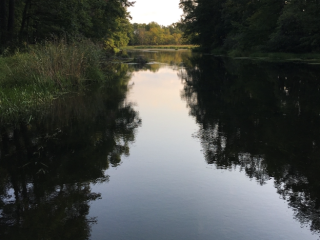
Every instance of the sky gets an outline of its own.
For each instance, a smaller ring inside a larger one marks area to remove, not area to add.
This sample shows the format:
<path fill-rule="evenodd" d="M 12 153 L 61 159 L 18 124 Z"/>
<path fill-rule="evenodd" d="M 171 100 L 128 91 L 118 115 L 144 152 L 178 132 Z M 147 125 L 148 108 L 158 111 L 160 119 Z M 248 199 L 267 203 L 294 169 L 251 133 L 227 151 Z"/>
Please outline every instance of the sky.
<path fill-rule="evenodd" d="M 128 9 L 132 17 L 131 23 L 149 23 L 154 21 L 162 25 L 166 26 L 179 21 L 183 11 L 179 8 L 179 4 L 180 0 L 135 0 L 135 6 Z"/>

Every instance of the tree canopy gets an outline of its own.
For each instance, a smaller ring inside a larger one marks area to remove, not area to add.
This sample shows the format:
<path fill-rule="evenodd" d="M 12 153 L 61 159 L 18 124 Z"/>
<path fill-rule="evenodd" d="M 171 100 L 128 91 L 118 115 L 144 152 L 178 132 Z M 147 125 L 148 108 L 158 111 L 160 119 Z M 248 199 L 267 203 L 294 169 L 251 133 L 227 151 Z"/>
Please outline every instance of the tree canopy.
<path fill-rule="evenodd" d="M 220 49 L 229 50 L 236 49 L 244 51 L 276 51 L 299 52 L 314 52 L 320 50 L 320 25 L 318 24 L 320 20 L 320 0 L 290 0 L 286 1 L 272 0 L 262 0 L 258 1 L 252 0 L 180 0 L 180 6 L 184 12 L 183 19 L 186 29 L 184 37 L 190 39 L 192 43 L 201 45 L 205 50 L 212 49 Z"/>
<path fill-rule="evenodd" d="M 0 28 L 1 46 L 16 43 L 34 43 L 49 38 L 53 36 L 70 38 L 83 37 L 94 39 L 113 39 L 116 45 L 124 44 L 128 42 L 128 38 L 122 33 L 127 31 L 127 27 L 129 23 L 129 15 L 127 11 L 127 7 L 133 6 L 134 2 L 127 0 L 84 0 L 80 1 L 72 0 L 65 1 L 57 0 L 23 0 L 19 1 L 11 0 L 1 0 L 0 7 Z"/>
<path fill-rule="evenodd" d="M 132 24 L 132 32 L 130 36 L 130 45 L 160 45 L 181 44 L 187 42 L 182 39 L 183 31 L 181 23 L 174 23 L 168 26 L 162 26 L 155 22 L 152 22 L 148 24 L 140 24 L 136 23 Z"/>

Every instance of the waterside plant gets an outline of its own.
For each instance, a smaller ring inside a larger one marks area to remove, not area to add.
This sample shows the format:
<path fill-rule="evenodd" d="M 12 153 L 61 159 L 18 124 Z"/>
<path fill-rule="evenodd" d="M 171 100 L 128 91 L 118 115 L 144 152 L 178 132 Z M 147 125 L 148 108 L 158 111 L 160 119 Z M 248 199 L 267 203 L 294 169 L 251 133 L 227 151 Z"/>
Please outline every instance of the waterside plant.
<path fill-rule="evenodd" d="M 115 67 L 110 68 L 104 58 L 104 53 L 102 48 L 87 40 L 69 44 L 63 41 L 53 43 L 49 42 L 29 47 L 25 52 L 16 51 L 12 56 L 0 56 L 0 122 L 17 120 L 28 121 L 32 115 L 34 111 L 41 111 L 49 106 L 52 101 L 62 95 L 74 92 L 78 93 L 83 91 L 91 84 L 97 82 L 103 82 L 110 80 L 111 74 L 106 72 L 116 72 Z"/>

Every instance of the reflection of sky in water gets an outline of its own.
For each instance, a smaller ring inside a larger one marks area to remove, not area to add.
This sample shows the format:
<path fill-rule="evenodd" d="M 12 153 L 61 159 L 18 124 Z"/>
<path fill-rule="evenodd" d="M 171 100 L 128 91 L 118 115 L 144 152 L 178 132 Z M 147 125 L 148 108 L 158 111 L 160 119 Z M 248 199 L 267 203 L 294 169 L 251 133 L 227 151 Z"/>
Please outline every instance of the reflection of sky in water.
<path fill-rule="evenodd" d="M 4 202 L 8 202 L 15 201 L 14 190 L 15 189 L 11 188 L 7 191 L 7 195 L 5 199 L 3 199 Z M 2 211 L 2 209 L 0 213 L 1 215 Z"/>
<path fill-rule="evenodd" d="M 248 61 L 200 57 L 196 54 L 191 60 L 189 51 L 160 51 L 156 53 L 145 52 L 148 58 L 165 64 L 116 65 L 118 73 L 124 76 L 118 90 L 100 87 L 86 95 L 69 98 L 67 106 L 62 100 L 55 102 L 52 110 L 44 120 L 15 129 L 8 127 L 2 134 L 0 140 L 0 194 L 0 239 L 23 239 L 89 239 L 88 234 L 92 231 L 92 240 L 109 239 L 214 239 L 267 240 L 271 239 L 316 240 L 317 236 L 312 236 L 310 229 L 315 231 L 320 230 L 318 182 L 320 129 L 319 108 L 320 104 L 318 72 L 303 66 L 297 70 L 286 64 L 252 63 Z M 126 86 L 131 76 L 129 94 Z M 91 226 L 95 219 L 90 217 L 97 217 L 97 224 Z M 186 68 L 179 67 L 182 60 Z"/>
<path fill-rule="evenodd" d="M 143 122 L 142 127 L 138 130 L 136 140 L 130 151 L 130 156 L 123 160 L 121 167 L 116 169 L 109 169 L 110 180 L 108 184 L 93 186 L 93 192 L 102 192 L 102 200 L 92 203 L 90 216 L 98 216 L 98 224 L 93 226 L 92 240 L 109 239 L 220 239 L 266 240 L 275 239 L 280 240 L 289 239 L 293 240 L 312 239 L 317 239 L 316 235 L 312 236 L 308 228 L 300 228 L 300 223 L 293 218 L 293 211 L 289 209 L 287 203 L 279 198 L 271 178 L 262 187 L 254 180 L 250 180 L 243 172 L 239 165 L 232 169 L 218 169 L 213 165 L 207 165 L 202 150 L 201 140 L 192 137 L 201 127 L 195 123 L 195 119 L 189 116 L 189 110 L 186 106 L 186 102 L 180 99 L 183 86 L 175 70 L 168 67 L 163 67 L 155 73 L 149 71 L 135 72 L 131 81 L 135 83 L 128 96 L 128 100 L 138 103 L 136 107 Z M 241 153 L 238 158 L 245 163 L 251 156 L 247 153 Z M 226 139 L 222 136 L 221 147 L 224 148 Z M 255 159 L 259 163 L 263 162 L 263 157 Z"/>

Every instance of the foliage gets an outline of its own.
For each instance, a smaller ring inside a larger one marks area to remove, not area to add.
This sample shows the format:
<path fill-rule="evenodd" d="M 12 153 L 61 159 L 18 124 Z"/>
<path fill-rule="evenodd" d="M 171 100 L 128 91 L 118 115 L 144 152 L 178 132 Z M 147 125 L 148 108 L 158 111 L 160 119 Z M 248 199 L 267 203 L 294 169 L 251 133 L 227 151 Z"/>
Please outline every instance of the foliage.
<path fill-rule="evenodd" d="M 271 44 L 274 49 L 295 52 L 303 52 L 320 51 L 320 28 L 319 24 L 320 18 L 319 11 L 320 13 L 320 2 L 317 0 L 306 1 L 290 0 L 292 1 L 287 1 L 282 14 L 279 18 L 276 30 L 271 36 Z"/>
<path fill-rule="evenodd" d="M 127 12 L 126 8 L 134 4 L 127 0 L 110 0 L 106 1 L 102 0 L 84 0 L 80 1 L 74 0 L 63 1 L 49 0 L 23 0 L 19 1 L 9 0 L 2 0 L 0 6 L 0 28 L 1 48 L 8 46 L 12 46 L 23 43 L 35 43 L 47 39 L 51 39 L 53 35 L 60 38 L 75 39 L 80 36 L 82 37 L 100 40 L 113 38 L 115 42 L 119 41 L 119 32 L 125 33 L 122 22 L 125 22 L 129 16 Z"/>
<path fill-rule="evenodd" d="M 88 85 L 97 82 L 107 82 L 116 81 L 117 77 L 122 71 L 116 72 L 116 65 L 105 65 L 108 63 L 101 64 L 103 54 L 103 50 L 98 46 L 89 41 L 83 41 L 71 44 L 67 44 L 63 41 L 60 42 L 31 46 L 27 53 L 16 52 L 15 54 L 9 57 L 0 57 L 0 109 L 1 119 L 5 118 L 13 120 L 23 117 L 26 121 L 35 109 L 42 111 L 49 106 L 52 101 L 59 95 L 75 91 L 79 93 L 87 88 Z"/>
<path fill-rule="evenodd" d="M 284 1 L 272 0 L 250 1 L 252 0 L 180 0 L 180 7 L 184 10 L 183 22 L 185 26 L 184 37 L 190 39 L 191 43 L 200 45 L 202 49 L 206 51 L 217 49 L 222 49 L 226 51 L 235 50 L 239 50 L 244 52 L 265 51 L 304 52 L 315 52 L 320 51 L 320 28 L 318 23 L 320 20 L 320 2 L 316 0 L 305 1 L 295 0 Z"/>
<path fill-rule="evenodd" d="M 116 19 L 115 23 L 117 24 L 117 27 L 115 31 L 114 31 L 106 38 L 105 43 L 105 49 L 112 52 L 116 53 L 120 51 L 120 48 L 127 46 L 130 40 L 129 34 L 132 32 L 132 26 L 129 21 L 129 20 L 125 18 L 126 19 Z"/>
<path fill-rule="evenodd" d="M 132 31 L 129 45 L 179 45 L 187 42 L 182 39 L 183 31 L 181 27 L 181 24 L 177 23 L 172 24 L 169 26 L 161 26 L 155 22 L 152 22 L 148 24 L 140 24 L 136 23 L 132 24 Z"/>

